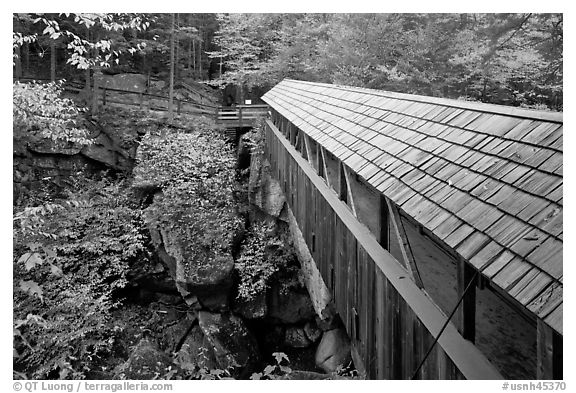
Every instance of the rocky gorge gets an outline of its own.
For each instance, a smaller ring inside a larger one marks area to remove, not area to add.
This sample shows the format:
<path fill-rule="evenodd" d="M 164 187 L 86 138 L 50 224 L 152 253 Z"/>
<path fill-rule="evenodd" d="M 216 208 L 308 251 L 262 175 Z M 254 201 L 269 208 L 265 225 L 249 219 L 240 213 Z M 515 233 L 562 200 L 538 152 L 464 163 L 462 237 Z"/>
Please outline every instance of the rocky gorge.
<path fill-rule="evenodd" d="M 257 379 L 332 379 L 352 369 L 349 340 L 337 315 L 332 311 L 319 309 L 317 302 L 311 299 L 307 285 L 309 281 L 299 259 L 298 245 L 290 231 L 288 208 L 279 187 L 270 176 L 266 162 L 250 136 L 242 137 L 237 148 L 228 147 L 224 154 L 227 165 L 220 167 L 205 162 L 199 172 L 184 173 L 170 186 L 148 166 L 140 151 L 151 135 L 158 135 L 163 123 L 146 117 L 117 116 L 111 113 L 86 124 L 96 142 L 86 147 L 58 146 L 33 138 L 15 145 L 14 162 L 15 198 L 47 188 L 65 189 L 71 176 L 79 171 L 104 176 L 134 178 L 130 192 L 150 219 L 145 220 L 150 252 L 148 258 L 133 263 L 127 275 L 129 283 L 117 294 L 124 302 L 115 315 L 128 315 L 147 327 L 136 329 L 125 320 L 126 331 L 134 333 L 112 361 L 91 377 L 138 379 L 166 378 L 218 379 L 222 378 Z M 224 168 L 230 171 L 225 177 L 229 184 L 225 203 L 210 204 L 211 195 L 175 208 L 174 185 L 192 181 L 196 175 L 202 180 L 193 186 L 210 193 L 210 178 Z M 167 136 L 177 138 L 176 133 L 193 134 L 198 131 L 182 122 L 174 127 Z M 203 220 L 224 223 L 220 226 L 197 226 Z M 261 266 L 250 266 L 254 259 L 263 261 Z M 254 246 L 262 253 L 254 257 Z"/>

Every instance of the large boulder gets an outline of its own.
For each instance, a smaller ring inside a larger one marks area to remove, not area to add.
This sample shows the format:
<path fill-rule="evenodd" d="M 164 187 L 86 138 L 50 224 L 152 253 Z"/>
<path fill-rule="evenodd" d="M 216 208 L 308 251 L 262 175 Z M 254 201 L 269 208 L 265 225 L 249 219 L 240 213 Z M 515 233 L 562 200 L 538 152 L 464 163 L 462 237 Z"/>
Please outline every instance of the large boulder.
<path fill-rule="evenodd" d="M 121 379 L 134 379 L 139 380 L 160 379 L 165 375 L 173 368 L 172 359 L 168 354 L 160 350 L 156 343 L 148 339 L 142 339 L 136 346 L 131 353 L 128 359 L 124 364 L 120 365 L 116 371 L 116 376 Z"/>
<path fill-rule="evenodd" d="M 250 175 L 248 183 L 248 189 L 249 201 L 252 206 L 256 207 L 262 212 L 271 217 L 281 219 L 285 218 L 281 214 L 285 205 L 286 199 L 279 183 L 272 178 L 270 174 L 270 165 L 268 161 L 264 160 L 262 155 L 252 155 L 250 165 Z"/>
<path fill-rule="evenodd" d="M 181 369 L 193 371 L 197 368 L 208 370 L 214 370 L 219 368 L 214 348 L 204 334 L 199 326 L 194 326 L 187 335 L 182 345 L 176 355 L 176 362 Z"/>
<path fill-rule="evenodd" d="M 279 322 L 289 324 L 295 324 L 314 319 L 315 315 L 314 309 L 308 294 L 305 289 L 300 287 L 294 288 L 292 287 L 284 288 L 279 285 L 273 285 L 270 291 L 268 312 L 268 316 Z"/>
<path fill-rule="evenodd" d="M 267 292 L 265 288 L 264 290 L 255 295 L 253 298 L 247 300 L 247 299 L 237 297 L 235 298 L 233 311 L 246 319 L 260 319 L 264 318 L 267 314 L 268 310 L 267 299 Z"/>
<path fill-rule="evenodd" d="M 161 229 L 150 227 L 151 238 L 156 248 L 158 256 L 167 266 L 171 276 L 175 281 L 177 289 L 185 300 L 189 303 L 189 299 L 196 299 L 205 307 L 213 311 L 223 311 L 228 309 L 230 294 L 233 284 L 233 276 L 234 262 L 231 254 L 222 254 L 202 259 L 195 257 L 187 256 L 186 246 L 182 244 L 176 231 L 171 231 L 167 229 Z"/>
<path fill-rule="evenodd" d="M 303 329 L 306 336 L 313 343 L 317 341 L 321 338 L 323 332 L 322 331 L 317 325 L 315 321 L 312 321 L 305 324 Z"/>
<path fill-rule="evenodd" d="M 30 137 L 28 145 L 28 149 L 33 152 L 43 154 L 56 154 L 68 156 L 78 154 L 82 150 L 83 146 L 79 144 L 75 143 L 70 143 L 59 140 L 60 141 L 54 141 L 50 139 L 42 138 L 37 136 L 35 137 Z"/>
<path fill-rule="evenodd" d="M 201 311 L 199 314 L 199 326 L 214 350 L 216 360 L 221 369 L 225 370 L 229 370 L 233 377 L 243 378 L 247 377 L 254 371 L 255 367 L 260 360 L 260 356 L 256 340 L 241 319 L 229 313 L 220 314 Z"/>
<path fill-rule="evenodd" d="M 111 89 L 123 90 L 137 92 L 145 92 L 147 88 L 147 76 L 141 74 L 129 73 L 110 75 L 99 73 L 97 82 L 99 87 Z"/>
<path fill-rule="evenodd" d="M 178 320 L 178 321 L 167 326 L 162 330 L 162 334 L 160 340 L 160 344 L 161 348 L 170 353 L 177 352 L 180 348 L 185 339 L 187 339 L 189 333 L 193 327 L 198 325 L 197 318 L 184 317 Z"/>
<path fill-rule="evenodd" d="M 296 370 L 291 371 L 293 372 L 288 373 L 278 379 L 285 380 L 341 380 L 354 379 L 356 378 L 339 376 L 335 374 L 324 374 L 316 372 L 310 371 Z"/>
<path fill-rule="evenodd" d="M 286 329 L 285 336 L 285 345 L 295 348 L 305 348 L 311 346 L 312 342 L 307 336 L 303 327 L 295 326 L 291 326 Z"/>
<path fill-rule="evenodd" d="M 335 372 L 339 366 L 347 366 L 351 361 L 351 344 L 346 332 L 344 329 L 334 329 L 324 332 L 324 333 L 316 351 L 315 360 L 316 365 L 328 373 Z"/>

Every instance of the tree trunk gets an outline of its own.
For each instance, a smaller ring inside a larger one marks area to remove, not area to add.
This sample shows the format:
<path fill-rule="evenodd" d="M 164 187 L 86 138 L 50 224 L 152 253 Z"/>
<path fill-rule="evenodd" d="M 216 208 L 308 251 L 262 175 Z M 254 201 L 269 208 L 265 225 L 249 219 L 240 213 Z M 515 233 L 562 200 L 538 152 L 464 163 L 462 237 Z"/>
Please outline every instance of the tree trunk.
<path fill-rule="evenodd" d="M 178 66 L 180 54 L 179 45 L 179 38 L 177 35 L 179 28 L 179 14 L 176 14 L 175 19 L 175 30 L 174 61 L 175 62 L 174 69 L 174 76 L 175 80 L 178 80 L 179 76 L 179 68 Z"/>
<path fill-rule="evenodd" d="M 55 40 L 50 40 L 51 64 L 50 69 L 50 78 L 52 82 L 56 82 L 56 44 Z"/>
<path fill-rule="evenodd" d="M 90 95 L 91 88 L 90 77 L 90 69 L 88 68 L 86 69 L 85 70 L 85 93 L 87 98 L 87 100 Z"/>
<path fill-rule="evenodd" d="M 199 68 L 198 66 L 199 72 L 199 80 L 203 80 L 202 71 L 202 50 L 203 34 L 204 30 L 203 27 L 203 19 L 204 19 L 202 14 L 200 14 L 200 20 L 199 27 L 200 33 L 199 52 L 198 58 L 199 62 Z"/>
<path fill-rule="evenodd" d="M 30 52 L 29 44 L 30 43 L 25 43 L 23 48 L 24 48 L 23 58 L 24 62 L 23 76 L 24 75 L 29 75 Z"/>
<path fill-rule="evenodd" d="M 20 46 L 15 47 L 15 53 L 16 57 L 12 60 L 14 60 L 14 76 L 18 81 L 22 76 L 21 55 L 21 53 Z"/>
<path fill-rule="evenodd" d="M 202 71 L 202 39 L 199 43 L 199 56 L 198 54 L 199 62 L 199 75 L 200 75 L 199 79 L 202 80 L 203 80 Z"/>
<path fill-rule="evenodd" d="M 190 77 L 192 73 L 192 40 L 193 42 L 192 38 L 189 43 L 188 50 L 187 63 L 188 73 Z"/>
<path fill-rule="evenodd" d="M 97 114 L 98 110 L 99 99 L 98 92 L 101 76 L 101 74 L 100 67 L 94 67 L 93 76 L 94 81 L 93 82 L 93 88 L 91 100 L 91 112 L 93 116 Z"/>
<path fill-rule="evenodd" d="M 90 97 L 91 92 L 90 73 L 90 68 L 86 68 L 88 69 L 85 69 L 85 96 L 88 104 Z M 86 28 L 86 40 L 89 41 L 90 37 L 90 32 L 88 28 Z"/>
<path fill-rule="evenodd" d="M 188 76 L 191 77 L 192 75 L 192 46 L 193 38 L 190 38 L 190 40 L 188 43 L 188 51 L 186 58 L 187 58 L 187 62 Z M 188 13 L 187 21 L 188 27 L 192 27 L 192 15 Z"/>
<path fill-rule="evenodd" d="M 93 85 L 91 99 L 91 111 L 93 116 L 97 114 L 98 110 L 99 99 L 98 92 L 99 86 L 98 86 L 101 79 L 101 68 L 97 63 L 93 67 Z M 96 63 L 99 55 L 99 52 L 97 48 L 94 48 L 92 52 L 93 59 L 94 59 Z M 93 38 L 95 42 L 98 40 L 98 34 L 95 30 Z"/>
<path fill-rule="evenodd" d="M 169 122 L 172 123 L 174 115 L 173 114 L 174 85 L 174 72 L 175 68 L 174 65 L 175 43 L 175 32 L 174 28 L 175 22 L 175 15 L 173 12 L 172 16 L 171 21 L 172 22 L 170 47 L 170 72 L 169 95 L 169 102 L 168 106 L 169 112 Z M 165 138 L 165 132 L 163 129 L 163 133 L 162 137 Z"/>

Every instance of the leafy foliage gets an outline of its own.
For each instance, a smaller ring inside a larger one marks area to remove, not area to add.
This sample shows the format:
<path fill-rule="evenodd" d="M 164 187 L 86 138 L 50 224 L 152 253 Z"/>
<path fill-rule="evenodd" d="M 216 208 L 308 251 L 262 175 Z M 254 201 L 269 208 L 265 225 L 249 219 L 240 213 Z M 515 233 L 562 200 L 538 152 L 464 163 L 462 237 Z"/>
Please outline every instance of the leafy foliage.
<path fill-rule="evenodd" d="M 267 365 L 261 373 L 253 373 L 250 379 L 253 380 L 273 380 L 280 379 L 284 376 L 290 374 L 293 370 L 287 365 L 291 362 L 288 357 L 285 353 L 281 352 L 274 352 L 273 354 L 276 364 L 271 365 Z"/>
<path fill-rule="evenodd" d="M 153 185 L 162 189 L 162 195 L 155 198 L 154 203 L 145 210 L 145 219 L 149 225 L 162 227 L 177 235 L 183 247 L 186 259 L 197 261 L 230 253 L 234 233 L 243 224 L 235 212 L 233 193 L 235 170 L 235 157 L 230 146 L 225 142 L 223 135 L 211 121 L 198 122 L 196 128 L 187 131 L 175 130 L 166 135 L 166 140 L 158 135 L 148 135 L 142 140 L 137 158 L 138 164 L 134 172 L 136 186 L 143 185 Z M 167 131 L 160 129 L 160 134 Z"/>
<path fill-rule="evenodd" d="M 146 253 L 138 209 L 131 207 L 123 186 L 102 181 L 93 183 L 87 180 L 82 191 L 73 192 L 68 201 L 27 208 L 15 214 L 14 240 L 15 244 L 14 279 L 14 326 L 16 363 L 28 376 L 36 379 L 45 378 L 55 371 L 59 378 L 82 378 L 96 359 L 112 350 L 117 332 L 110 323 L 112 311 L 117 302 L 114 298 L 115 291 L 126 285 L 126 275 L 132 262 Z"/>
<path fill-rule="evenodd" d="M 26 84 L 15 82 L 13 86 L 13 127 L 16 132 L 37 133 L 42 137 L 53 141 L 84 145 L 91 144 L 87 130 L 79 126 L 82 109 L 78 108 L 71 99 L 61 97 L 62 90 L 61 83 L 49 83 L 45 84 L 33 83 Z"/>
<path fill-rule="evenodd" d="M 274 225 L 265 223 L 254 223 L 249 232 L 243 241 L 240 256 L 237 258 L 235 266 L 239 273 L 240 281 L 238 288 L 238 297 L 244 300 L 248 300 L 252 299 L 263 291 L 269 284 L 270 280 L 281 268 L 286 267 L 287 263 L 290 258 L 290 252 L 284 242 L 275 234 Z"/>
<path fill-rule="evenodd" d="M 221 78 L 221 83 L 235 83 L 268 87 L 287 77 L 292 78 L 444 97 L 480 100 L 484 102 L 529 106 L 543 106 L 562 110 L 561 96 L 563 73 L 562 58 L 563 30 L 563 16 L 558 14 L 276 14 L 238 14 L 220 17 L 220 27 L 216 40 L 222 48 L 212 56 L 223 56 L 227 71 Z"/>
<path fill-rule="evenodd" d="M 194 363 L 181 359 L 178 355 L 173 362 L 179 367 L 173 370 L 167 375 L 167 379 L 172 379 L 172 376 L 179 377 L 183 379 L 196 380 L 218 380 L 233 379 L 230 375 L 230 370 L 215 369 L 211 369 L 208 364 L 208 358 L 207 354 L 208 350 L 206 347 L 200 347 L 198 355 L 199 359 L 197 363 Z M 178 369 L 182 370 L 182 372 L 178 374 Z"/>
<path fill-rule="evenodd" d="M 14 15 L 28 21 L 33 26 L 43 27 L 42 31 L 29 34 L 18 32 L 13 32 L 13 47 L 17 48 L 25 43 L 35 42 L 40 37 L 46 37 L 52 40 L 65 41 L 66 47 L 70 52 L 67 62 L 73 66 L 82 69 L 97 67 L 109 67 L 113 63 L 119 64 L 120 55 L 125 51 L 131 53 L 142 50 L 147 43 L 136 43 L 134 48 L 124 40 L 119 33 L 129 29 L 140 31 L 149 27 L 150 23 L 144 15 L 132 14 L 88 13 L 80 13 L 74 14 L 64 13 L 62 14 L 28 14 Z M 84 32 L 94 31 L 91 37 Z"/>

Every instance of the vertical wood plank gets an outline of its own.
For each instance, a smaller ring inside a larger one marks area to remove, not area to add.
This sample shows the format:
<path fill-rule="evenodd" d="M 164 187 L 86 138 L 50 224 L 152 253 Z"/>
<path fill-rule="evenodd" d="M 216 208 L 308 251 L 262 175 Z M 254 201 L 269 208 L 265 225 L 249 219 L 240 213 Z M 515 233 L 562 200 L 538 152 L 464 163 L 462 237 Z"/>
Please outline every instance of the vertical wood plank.
<path fill-rule="evenodd" d="M 413 322 L 412 313 L 411 309 L 407 306 L 406 302 L 402 298 L 401 303 L 401 313 L 403 336 L 403 371 L 402 378 L 407 379 L 411 378 L 411 372 L 413 360 Z"/>
<path fill-rule="evenodd" d="M 422 351 L 422 334 L 423 326 L 415 315 L 410 311 L 412 318 L 413 323 L 412 340 L 412 347 L 413 353 L 412 364 L 409 371 L 410 377 L 408 378 L 412 378 L 423 356 Z M 420 371 L 415 377 L 415 379 L 422 379 Z"/>
<path fill-rule="evenodd" d="M 386 290 L 386 339 L 387 349 L 386 353 L 387 371 L 388 372 L 387 379 L 395 379 L 394 368 L 394 348 L 395 344 L 394 327 L 394 305 L 395 307 L 394 297 L 395 289 L 388 283 Z"/>
<path fill-rule="evenodd" d="M 464 338 L 474 343 L 475 339 L 476 292 L 476 287 L 475 282 L 471 284 L 465 295 L 464 292 L 470 281 L 474 279 L 475 275 L 475 270 L 467 263 L 463 260 L 459 260 L 457 263 L 458 287 L 458 296 L 464 296 L 461 304 L 458 310 L 458 328 Z"/>
<path fill-rule="evenodd" d="M 385 306 L 386 304 L 386 285 L 387 281 L 379 269 L 376 269 L 375 279 L 376 281 L 375 298 L 374 296 L 375 304 L 375 339 L 377 371 L 376 375 L 378 379 L 385 379 L 387 375 L 386 370 L 385 352 L 386 348 L 385 336 L 386 332 Z"/>
<path fill-rule="evenodd" d="M 559 379 L 563 379 L 562 362 L 562 343 L 560 337 L 555 337 L 554 331 L 539 318 L 537 320 L 537 379 L 542 379 L 546 380 Z"/>

